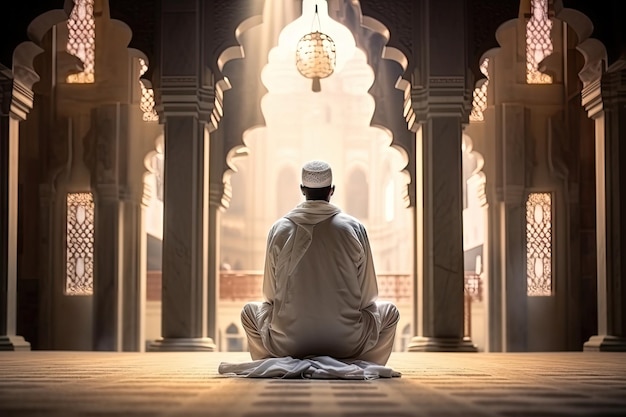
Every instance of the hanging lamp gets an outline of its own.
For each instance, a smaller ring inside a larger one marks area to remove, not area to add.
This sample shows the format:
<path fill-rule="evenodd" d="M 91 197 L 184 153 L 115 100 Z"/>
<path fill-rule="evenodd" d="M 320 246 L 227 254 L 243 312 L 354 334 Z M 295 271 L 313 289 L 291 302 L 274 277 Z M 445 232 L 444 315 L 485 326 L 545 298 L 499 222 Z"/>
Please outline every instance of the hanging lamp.
<path fill-rule="evenodd" d="M 329 35 L 321 32 L 321 28 L 317 5 L 316 3 L 311 32 L 303 36 L 298 42 L 296 50 L 296 66 L 298 70 L 303 76 L 312 80 L 312 91 L 317 92 L 321 91 L 321 86 L 320 79 L 328 77 L 334 72 L 336 64 L 336 48 L 335 43 Z M 313 30 L 316 23 L 318 28 Z"/>

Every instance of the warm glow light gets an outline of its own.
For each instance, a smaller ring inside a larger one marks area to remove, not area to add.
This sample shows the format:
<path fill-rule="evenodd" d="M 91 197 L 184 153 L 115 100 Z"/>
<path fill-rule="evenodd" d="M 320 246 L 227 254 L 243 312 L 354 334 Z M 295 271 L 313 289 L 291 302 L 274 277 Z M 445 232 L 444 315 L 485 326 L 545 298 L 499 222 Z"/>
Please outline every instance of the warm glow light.
<path fill-rule="evenodd" d="M 296 66 L 299 72 L 304 76 L 313 80 L 313 85 L 312 90 L 316 92 L 321 91 L 320 79 L 330 76 L 334 70 L 336 59 L 336 53 L 334 41 L 327 35 L 318 31 L 306 35 L 299 41 L 296 53 Z"/>
<path fill-rule="evenodd" d="M 333 74 L 340 72 L 345 65 L 354 55 L 356 48 L 356 43 L 354 37 L 349 29 L 345 26 L 333 19 L 328 14 L 328 5 L 326 0 L 303 0 L 302 9 L 302 15 L 284 28 L 279 37 L 279 45 L 285 45 L 294 52 L 294 57 L 298 46 L 298 42 L 306 35 L 313 32 L 318 31 L 334 40 L 336 57 Z M 314 16 L 317 6 L 318 17 Z"/>

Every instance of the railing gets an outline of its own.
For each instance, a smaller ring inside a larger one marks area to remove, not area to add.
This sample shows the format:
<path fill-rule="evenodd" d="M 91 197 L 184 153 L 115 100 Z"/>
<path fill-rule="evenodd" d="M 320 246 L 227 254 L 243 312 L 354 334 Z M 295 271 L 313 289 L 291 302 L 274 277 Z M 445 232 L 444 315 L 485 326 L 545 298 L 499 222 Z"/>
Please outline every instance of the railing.
<path fill-rule="evenodd" d="M 221 271 L 220 278 L 220 300 L 225 301 L 240 301 L 259 300 L 262 296 L 262 273 L 254 271 Z M 409 274 L 378 274 L 379 298 L 382 299 L 397 302 L 409 302 L 411 299 L 411 284 Z"/>
<path fill-rule="evenodd" d="M 258 271 L 242 270 L 233 270 L 229 271 L 220 271 L 219 295 L 220 301 L 240 301 L 244 302 L 262 299 L 262 273 Z M 409 274 L 393 273 L 382 273 L 378 275 L 379 299 L 391 301 L 398 303 L 409 303 L 412 297 L 412 283 Z M 147 276 L 147 299 L 150 301 L 161 301 L 161 271 L 148 271 Z"/>

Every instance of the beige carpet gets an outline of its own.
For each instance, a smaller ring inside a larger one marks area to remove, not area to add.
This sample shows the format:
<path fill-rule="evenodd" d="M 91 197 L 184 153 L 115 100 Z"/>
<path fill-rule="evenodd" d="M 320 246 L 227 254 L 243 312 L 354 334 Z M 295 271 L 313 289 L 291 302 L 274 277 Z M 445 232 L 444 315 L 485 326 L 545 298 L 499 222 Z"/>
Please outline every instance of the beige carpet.
<path fill-rule="evenodd" d="M 565 416 L 626 417 L 626 353 L 595 353 L 587 352 L 553 353 L 394 353 L 387 365 L 403 373 L 401 378 L 366 381 L 253 379 L 228 377 L 217 374 L 217 366 L 222 361 L 234 362 L 251 360 L 247 353 L 154 353 L 52 352 L 33 351 L 29 352 L 0 352 L 0 417 L 25 416 L 209 416 L 274 417 L 317 416 L 371 417 L 462 416 L 552 417 Z"/>

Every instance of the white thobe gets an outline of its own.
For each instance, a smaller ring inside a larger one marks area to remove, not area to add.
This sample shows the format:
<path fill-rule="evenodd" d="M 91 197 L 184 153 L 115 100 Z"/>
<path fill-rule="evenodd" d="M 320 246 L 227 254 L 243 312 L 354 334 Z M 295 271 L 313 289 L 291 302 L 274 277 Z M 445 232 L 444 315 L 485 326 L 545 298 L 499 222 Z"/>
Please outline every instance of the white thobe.
<path fill-rule="evenodd" d="M 252 313 L 241 315 L 250 341 L 257 330 L 267 355 L 252 352 L 253 358 L 270 357 L 305 357 L 325 355 L 337 358 L 367 358 L 363 355 L 377 346 L 382 330 L 387 332 L 384 352 L 367 359 L 377 363 L 385 363 L 389 355 L 399 315 L 394 305 L 386 305 L 382 309 L 377 302 L 378 289 L 370 245 L 365 227 L 358 220 L 325 201 L 305 201 L 273 224 L 268 235 L 263 285 L 264 302 Z"/>

